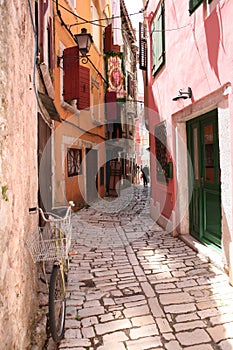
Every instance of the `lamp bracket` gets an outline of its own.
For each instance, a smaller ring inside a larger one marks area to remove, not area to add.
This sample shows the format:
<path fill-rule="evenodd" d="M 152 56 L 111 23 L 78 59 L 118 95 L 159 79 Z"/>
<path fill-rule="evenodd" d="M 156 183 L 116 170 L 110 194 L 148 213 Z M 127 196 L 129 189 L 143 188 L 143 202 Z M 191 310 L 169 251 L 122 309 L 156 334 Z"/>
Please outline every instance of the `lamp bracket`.
<path fill-rule="evenodd" d="M 190 87 L 189 88 L 188 86 L 187 91 L 182 91 L 184 90 L 180 89 L 178 95 L 173 98 L 173 101 L 177 101 L 177 100 L 182 98 L 183 99 L 192 98 L 192 91 Z"/>
<path fill-rule="evenodd" d="M 57 67 L 58 67 L 62 68 L 60 66 L 61 60 L 64 60 L 66 58 L 77 58 L 77 60 L 80 60 L 83 64 L 87 64 L 88 62 L 88 57 L 91 55 L 79 56 L 65 56 L 61 55 L 63 56 L 57 56 Z"/>

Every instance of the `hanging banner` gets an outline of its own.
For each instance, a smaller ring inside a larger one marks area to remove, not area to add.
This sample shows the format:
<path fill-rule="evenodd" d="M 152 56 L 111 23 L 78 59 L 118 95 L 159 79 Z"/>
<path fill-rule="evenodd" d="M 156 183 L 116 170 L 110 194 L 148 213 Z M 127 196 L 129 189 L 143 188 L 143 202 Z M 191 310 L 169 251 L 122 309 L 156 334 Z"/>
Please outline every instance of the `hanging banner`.
<path fill-rule="evenodd" d="M 106 66 L 107 78 L 108 86 L 107 91 L 112 92 L 116 92 L 117 101 L 125 101 L 126 94 L 125 87 L 125 76 L 123 60 L 123 54 L 121 53 L 117 53 L 111 52 L 107 54 L 106 55 Z"/>

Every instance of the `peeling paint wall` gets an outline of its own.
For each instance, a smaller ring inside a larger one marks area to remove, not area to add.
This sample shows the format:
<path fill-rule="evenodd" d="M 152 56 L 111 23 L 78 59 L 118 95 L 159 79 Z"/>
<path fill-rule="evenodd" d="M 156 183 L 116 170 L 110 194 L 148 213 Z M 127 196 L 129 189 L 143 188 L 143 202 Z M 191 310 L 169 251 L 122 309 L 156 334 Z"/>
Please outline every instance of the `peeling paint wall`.
<path fill-rule="evenodd" d="M 34 35 L 30 15 L 28 1 L 18 0 L 0 0 L 0 40 L 1 44 L 0 63 L 0 195 L 0 255 L 1 259 L 0 270 L 0 343 L 2 349 L 29 349 L 35 302 L 35 288 L 36 282 L 34 265 L 28 253 L 25 241 L 37 225 L 37 216 L 29 216 L 28 208 L 36 205 L 37 201 L 37 136 L 36 101 L 33 88 Z"/>

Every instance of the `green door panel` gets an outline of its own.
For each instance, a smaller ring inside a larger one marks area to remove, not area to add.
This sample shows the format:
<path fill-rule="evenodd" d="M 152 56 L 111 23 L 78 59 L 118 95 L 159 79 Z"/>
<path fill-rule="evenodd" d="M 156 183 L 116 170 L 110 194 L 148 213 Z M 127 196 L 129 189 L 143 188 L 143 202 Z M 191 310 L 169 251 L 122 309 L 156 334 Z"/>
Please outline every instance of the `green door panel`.
<path fill-rule="evenodd" d="M 200 117 L 190 121 L 187 124 L 187 128 L 188 148 L 191 160 L 191 164 L 189 164 L 189 175 L 190 197 L 190 234 L 201 241 L 216 245 L 220 247 L 221 245 L 221 196 L 220 179 L 219 156 L 218 133 L 217 110 L 214 110 Z"/>

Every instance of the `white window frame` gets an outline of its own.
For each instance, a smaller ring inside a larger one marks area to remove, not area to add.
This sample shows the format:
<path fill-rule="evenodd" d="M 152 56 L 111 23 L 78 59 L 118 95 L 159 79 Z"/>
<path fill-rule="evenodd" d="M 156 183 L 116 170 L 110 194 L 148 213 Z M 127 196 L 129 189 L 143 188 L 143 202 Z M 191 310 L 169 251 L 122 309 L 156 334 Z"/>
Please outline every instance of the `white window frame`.
<path fill-rule="evenodd" d="M 101 115 L 100 111 L 101 111 L 100 104 L 99 102 L 97 106 L 95 103 L 94 98 L 94 89 L 98 90 L 97 91 L 98 97 L 98 101 L 100 101 L 100 85 L 92 76 L 91 81 L 91 115 L 92 121 L 93 123 L 98 125 L 101 124 Z"/>

